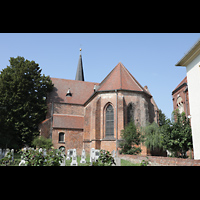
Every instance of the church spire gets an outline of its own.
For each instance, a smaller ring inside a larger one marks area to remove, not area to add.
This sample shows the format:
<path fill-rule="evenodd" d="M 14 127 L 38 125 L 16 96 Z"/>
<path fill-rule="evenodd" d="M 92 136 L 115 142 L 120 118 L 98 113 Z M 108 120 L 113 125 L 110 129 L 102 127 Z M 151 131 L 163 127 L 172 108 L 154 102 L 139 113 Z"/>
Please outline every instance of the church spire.
<path fill-rule="evenodd" d="M 81 50 L 82 50 L 80 47 L 80 54 L 78 63 L 76 75 L 75 80 L 84 81 L 84 77 L 83 68 L 82 59 Z"/>

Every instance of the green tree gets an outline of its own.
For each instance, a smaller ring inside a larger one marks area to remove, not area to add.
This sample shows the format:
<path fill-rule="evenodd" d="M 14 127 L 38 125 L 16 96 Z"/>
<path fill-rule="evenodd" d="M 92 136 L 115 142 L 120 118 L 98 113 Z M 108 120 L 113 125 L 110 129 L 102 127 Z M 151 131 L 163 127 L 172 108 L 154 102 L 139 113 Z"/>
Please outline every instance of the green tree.
<path fill-rule="evenodd" d="M 141 149 L 139 145 L 143 142 L 143 136 L 140 131 L 139 128 L 136 127 L 133 120 L 131 120 L 131 122 L 126 126 L 124 130 L 121 131 L 121 136 L 122 140 L 119 145 L 121 149 L 120 152 L 120 153 L 129 154 L 133 154 L 135 155 L 141 152 Z"/>
<path fill-rule="evenodd" d="M 186 152 L 190 149 L 192 148 L 192 138 L 190 122 L 189 120 L 186 116 L 184 112 L 181 114 L 180 114 L 178 109 L 174 111 L 173 112 L 173 119 L 171 123 L 172 124 L 170 124 L 163 126 L 163 129 L 161 129 L 162 135 L 162 142 L 165 149 L 170 151 L 171 152 L 176 156 L 178 156 L 177 152 L 181 153 L 181 157 L 186 157 Z"/>
<path fill-rule="evenodd" d="M 143 132 L 145 136 L 145 146 L 151 150 L 158 149 L 162 149 L 162 137 L 159 126 L 158 125 L 156 122 L 151 123 L 153 124 L 148 124 L 143 128 Z"/>
<path fill-rule="evenodd" d="M 35 137 L 36 138 L 32 141 L 32 145 L 36 147 L 37 148 L 44 148 L 48 150 L 49 149 L 53 146 L 52 141 L 51 139 L 48 139 L 42 136 L 39 136 Z"/>
<path fill-rule="evenodd" d="M 5 147 L 14 148 L 20 148 L 26 144 L 31 146 L 31 142 L 35 136 L 39 135 L 38 129 L 38 125 L 45 117 L 47 110 L 46 97 L 47 99 L 47 93 L 52 91 L 53 85 L 51 81 L 49 76 L 41 75 L 41 70 L 38 64 L 33 61 L 26 60 L 22 57 L 18 56 L 17 58 L 10 57 L 10 66 L 2 70 L 0 74 L 0 147 L 5 148 Z"/>
<path fill-rule="evenodd" d="M 161 109 L 158 110 L 159 114 L 159 118 L 158 125 L 161 126 L 165 125 L 170 121 L 168 121 L 166 116 L 162 111 Z"/>

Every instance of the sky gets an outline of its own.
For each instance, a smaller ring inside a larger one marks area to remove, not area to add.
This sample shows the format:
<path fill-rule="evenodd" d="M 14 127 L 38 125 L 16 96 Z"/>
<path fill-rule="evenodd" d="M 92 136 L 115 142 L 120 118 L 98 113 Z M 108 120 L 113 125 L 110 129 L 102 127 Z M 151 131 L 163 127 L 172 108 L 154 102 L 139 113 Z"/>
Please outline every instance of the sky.
<path fill-rule="evenodd" d="M 100 83 L 120 61 L 143 87 L 147 85 L 159 109 L 170 119 L 173 109 L 172 92 L 183 79 L 186 75 L 186 67 L 175 67 L 176 63 L 181 59 L 200 38 L 200 33 L 0 33 L 0 71 L 8 66 L 10 57 L 22 56 L 26 59 L 35 61 L 42 70 L 42 74 L 48 75 L 55 78 L 75 79 L 80 51 L 78 50 L 82 47 L 82 57 L 85 81 Z"/>

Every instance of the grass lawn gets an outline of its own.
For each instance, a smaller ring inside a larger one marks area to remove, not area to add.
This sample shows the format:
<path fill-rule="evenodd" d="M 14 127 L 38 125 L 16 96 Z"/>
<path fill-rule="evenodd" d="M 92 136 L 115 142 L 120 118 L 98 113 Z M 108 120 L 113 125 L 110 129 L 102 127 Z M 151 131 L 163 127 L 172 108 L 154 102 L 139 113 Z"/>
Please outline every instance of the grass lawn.
<path fill-rule="evenodd" d="M 140 164 L 139 163 L 135 164 L 129 161 L 122 159 L 121 160 L 121 166 L 140 166 Z"/>

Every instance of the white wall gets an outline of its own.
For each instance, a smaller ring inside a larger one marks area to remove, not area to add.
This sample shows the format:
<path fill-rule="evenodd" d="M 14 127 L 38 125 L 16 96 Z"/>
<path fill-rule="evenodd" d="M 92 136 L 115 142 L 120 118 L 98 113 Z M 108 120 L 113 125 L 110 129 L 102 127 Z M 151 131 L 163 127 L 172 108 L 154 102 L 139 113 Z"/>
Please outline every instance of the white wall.
<path fill-rule="evenodd" d="M 187 73 L 188 88 L 190 107 L 191 121 L 192 133 L 193 141 L 194 159 L 200 159 L 200 66 L 200 55 L 199 55 L 186 67 Z"/>

